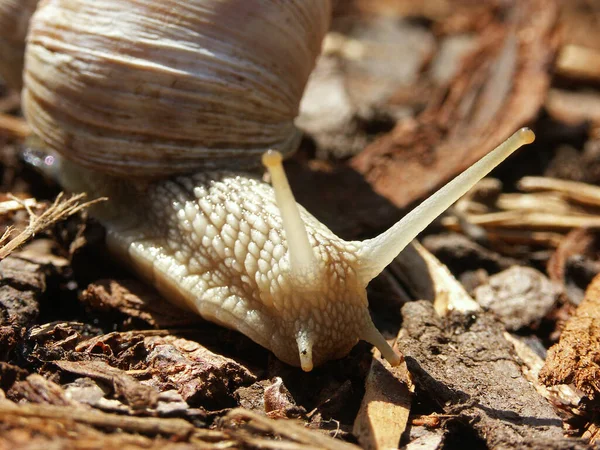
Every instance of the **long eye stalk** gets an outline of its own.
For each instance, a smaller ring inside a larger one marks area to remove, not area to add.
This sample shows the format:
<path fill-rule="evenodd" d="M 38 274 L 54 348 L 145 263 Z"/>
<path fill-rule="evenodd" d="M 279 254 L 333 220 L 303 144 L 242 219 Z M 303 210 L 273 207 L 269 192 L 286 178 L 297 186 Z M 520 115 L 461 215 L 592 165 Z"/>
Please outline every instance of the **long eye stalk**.
<path fill-rule="evenodd" d="M 372 239 L 367 240 L 360 243 L 359 259 L 360 263 L 359 276 L 365 286 L 375 277 L 423 230 L 442 213 L 506 158 L 523 145 L 533 142 L 535 138 L 534 132 L 527 128 L 521 128 L 503 143 L 432 195 L 384 233 Z"/>
<path fill-rule="evenodd" d="M 282 165 L 282 154 L 276 151 L 270 150 L 263 154 L 262 161 L 269 172 L 277 203 L 281 216 L 289 253 L 291 274 L 295 278 L 309 283 L 314 280 L 317 263 L 313 250 L 309 242 L 307 231 L 289 184 Z"/>

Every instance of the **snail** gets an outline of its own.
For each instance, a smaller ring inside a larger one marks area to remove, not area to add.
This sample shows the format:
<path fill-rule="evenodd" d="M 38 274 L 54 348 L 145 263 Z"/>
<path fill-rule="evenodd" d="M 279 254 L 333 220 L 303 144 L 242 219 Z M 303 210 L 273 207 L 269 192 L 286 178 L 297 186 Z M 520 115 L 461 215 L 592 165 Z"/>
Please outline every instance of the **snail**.
<path fill-rule="evenodd" d="M 137 0 L 44 0 L 31 20 L 25 57 L 23 107 L 26 119 L 47 147 L 62 155 L 54 170 L 65 189 L 110 198 L 90 211 L 107 229 L 107 244 L 113 253 L 170 300 L 212 321 L 243 333 L 287 363 L 309 371 L 327 361 L 345 356 L 360 339 L 375 345 L 392 365 L 402 360 L 375 327 L 369 314 L 366 287 L 422 229 L 519 146 L 533 141 L 533 132 L 524 128 L 440 190 L 382 235 L 360 242 L 342 240 L 295 202 L 282 166 L 282 158 L 295 150 L 301 133 L 293 126 L 300 100 L 328 28 L 331 14 L 331 0 L 197 0 L 156 2 Z M 261 172 L 251 168 L 262 161 L 269 171 L 272 185 L 262 181 Z"/>

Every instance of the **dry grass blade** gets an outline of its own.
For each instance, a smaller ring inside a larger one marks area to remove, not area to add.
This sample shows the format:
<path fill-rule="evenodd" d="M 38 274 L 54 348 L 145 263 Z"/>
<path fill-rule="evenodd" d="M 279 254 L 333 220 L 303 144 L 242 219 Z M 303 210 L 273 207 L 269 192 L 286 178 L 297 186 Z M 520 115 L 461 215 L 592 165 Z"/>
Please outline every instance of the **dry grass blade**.
<path fill-rule="evenodd" d="M 592 206 L 600 206 L 600 187 L 580 182 L 569 181 L 545 177 L 525 177 L 520 180 L 518 187 L 522 190 L 530 192 L 535 191 L 552 191 L 558 193 L 567 198 L 573 201 Z"/>
<path fill-rule="evenodd" d="M 29 223 L 27 227 L 0 248 L 0 260 L 5 258 L 37 233 L 42 231 L 53 224 L 74 214 L 98 202 L 106 200 L 106 198 L 101 198 L 82 203 L 80 202 L 86 197 L 85 193 L 74 195 L 64 200 L 64 194 L 60 193 L 55 200 L 52 205 L 41 214 L 37 215 L 27 203 L 22 203 L 24 209 L 26 209 L 29 215 Z M 10 230 L 6 230 L 0 242 L 5 242 L 10 234 Z M 13 198 L 14 201 L 21 202 L 21 199 Z"/>
<path fill-rule="evenodd" d="M 0 216 L 7 214 L 11 212 L 20 211 L 18 210 L 26 209 L 26 207 L 33 208 L 38 206 L 38 201 L 34 198 L 28 198 L 24 199 L 10 200 L 0 202 Z"/>
<path fill-rule="evenodd" d="M 8 401 L 0 401 L 0 420 L 7 416 L 37 417 L 60 421 L 69 421 L 86 424 L 97 427 L 111 429 L 118 429 L 150 435 L 162 434 L 183 437 L 187 436 L 196 431 L 195 427 L 182 419 L 176 418 L 154 418 L 130 417 L 80 408 L 65 408 L 52 405 L 36 404 L 22 404 L 18 405 Z"/>
<path fill-rule="evenodd" d="M 8 240 L 13 231 L 13 227 L 11 226 L 9 226 L 5 231 L 0 239 L 0 245 L 4 245 Z"/>
<path fill-rule="evenodd" d="M 575 215 L 564 215 L 548 213 L 538 213 L 536 212 L 524 213 L 520 211 L 503 211 L 503 212 L 484 214 L 472 216 L 468 218 L 471 224 L 487 227 L 497 227 L 517 229 L 556 230 L 560 230 L 567 231 L 573 228 L 578 228 L 582 227 L 591 228 L 600 228 L 600 217 Z M 446 217 L 441 221 L 444 226 L 455 229 L 459 224 L 457 217 Z"/>
<path fill-rule="evenodd" d="M 31 133 L 31 129 L 27 123 L 24 119 L 15 117 L 11 115 L 5 114 L 0 112 L 0 135 L 12 138 L 23 139 L 27 138 Z"/>

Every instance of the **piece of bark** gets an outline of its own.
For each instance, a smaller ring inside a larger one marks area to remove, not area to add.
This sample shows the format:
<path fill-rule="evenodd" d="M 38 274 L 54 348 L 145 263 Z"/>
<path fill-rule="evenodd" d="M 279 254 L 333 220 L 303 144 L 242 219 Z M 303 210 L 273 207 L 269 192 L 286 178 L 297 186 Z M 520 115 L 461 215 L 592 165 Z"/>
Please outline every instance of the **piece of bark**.
<path fill-rule="evenodd" d="M 310 78 L 301 102 L 297 125 L 309 134 L 317 145 L 317 157 L 324 159 L 332 156 L 336 159 L 347 158 L 360 152 L 378 130 L 387 131 L 400 116 L 412 115 L 429 98 L 419 89 L 420 73 L 435 51 L 435 39 L 430 28 L 413 21 L 391 18 L 385 15 L 367 17 L 361 16 L 348 17 L 341 23 L 332 25 L 333 31 L 328 34 L 323 44 L 323 51 Z M 405 98 L 401 99 L 397 92 L 406 89 Z"/>
<path fill-rule="evenodd" d="M 91 325 L 77 322 L 54 322 L 30 328 L 24 338 L 22 354 L 31 363 L 37 366 L 45 362 L 67 359 L 79 343 L 88 339 L 92 336 L 100 334 L 101 330 Z"/>
<path fill-rule="evenodd" d="M 105 312 L 118 312 L 130 318 L 139 319 L 154 328 L 164 328 L 187 327 L 205 323 L 200 317 L 183 310 L 166 301 L 154 290 L 135 280 L 99 280 L 87 286 L 80 296 L 80 300 L 94 309 Z"/>
<path fill-rule="evenodd" d="M 431 107 L 415 120 L 400 121 L 392 131 L 372 144 L 351 162 L 352 167 L 361 172 L 378 193 L 389 199 L 399 207 L 404 207 L 425 196 L 476 161 L 520 127 L 535 118 L 545 98 L 549 83 L 550 62 L 554 52 L 556 5 L 554 1 L 530 0 L 510 3 L 502 17 L 508 18 L 506 24 L 499 20 L 487 27 L 477 47 L 451 85 L 443 103 Z"/>
<path fill-rule="evenodd" d="M 39 238 L 26 245 L 19 251 L 13 254 L 14 257 L 40 266 L 41 271 L 48 276 L 62 273 L 70 264 L 68 259 L 62 256 L 58 255 L 59 251 L 58 246 L 54 240 L 42 238 Z"/>
<path fill-rule="evenodd" d="M 485 309 L 493 312 L 505 326 L 507 330 L 515 331 L 527 326 L 537 326 L 555 305 L 557 298 L 557 292 L 548 278 L 540 272 L 530 267 L 515 266 L 488 278 L 487 283 L 475 289 L 474 296 L 477 302 Z"/>
<path fill-rule="evenodd" d="M 187 402 L 193 405 L 200 404 L 206 408 L 216 408 L 220 409 L 233 404 L 234 391 L 241 385 L 250 384 L 256 381 L 256 376 L 245 367 L 233 360 L 212 352 L 196 342 L 172 336 L 145 337 L 144 343 L 148 353 L 145 364 L 152 377 L 147 383 L 162 391 L 172 387 L 177 390 Z"/>
<path fill-rule="evenodd" d="M 594 409 L 599 410 L 600 388 L 598 381 L 600 377 L 600 276 L 596 276 L 586 291 L 585 298 L 577 308 L 573 316 L 567 321 L 559 342 L 550 348 L 546 362 L 540 373 L 540 379 L 545 385 L 550 386 L 565 384 L 572 384 L 595 404 Z"/>
<path fill-rule="evenodd" d="M 102 361 L 67 361 L 64 360 L 52 362 L 62 370 L 79 375 L 102 381 L 112 386 L 116 398 L 121 399 L 135 411 L 140 410 L 152 409 L 156 406 L 158 399 L 158 393 L 155 388 L 142 384 L 120 369 L 112 367 Z"/>
<path fill-rule="evenodd" d="M 264 398 L 264 410 L 269 418 L 298 418 L 306 413 L 304 409 L 297 406 L 292 396 L 283 383 L 282 379 L 277 377 L 272 384 L 266 387 L 263 394 Z"/>
<path fill-rule="evenodd" d="M 549 401 L 557 408 L 572 414 L 579 414 L 576 409 L 579 405 L 581 400 L 581 395 L 577 393 L 576 389 L 566 385 L 552 386 L 548 387 L 542 384 L 539 379 L 539 374 L 544 364 L 545 359 L 539 355 L 527 344 L 526 340 L 510 333 L 504 333 L 506 340 L 512 344 L 518 357 L 522 362 L 522 370 L 524 375 L 540 394 Z"/>
<path fill-rule="evenodd" d="M 18 403 L 23 402 L 45 404 L 66 407 L 72 407 L 77 405 L 68 399 L 63 390 L 59 385 L 45 378 L 38 374 L 31 374 L 24 380 L 15 382 L 7 392 L 7 398 Z"/>
<path fill-rule="evenodd" d="M 366 449 L 380 449 L 395 448 L 399 445 L 400 439 L 406 428 L 409 416 L 414 387 L 404 361 L 397 367 L 391 367 L 377 351 L 373 358 L 370 369 L 365 382 L 365 392 L 360 409 L 354 423 L 353 433 L 357 438 L 362 447 Z"/>
<path fill-rule="evenodd" d="M 357 450 L 356 446 L 329 437 L 288 420 L 275 421 L 243 410 L 232 410 L 221 422 L 225 430 L 199 428 L 183 420 L 148 417 L 132 417 L 76 408 L 62 408 L 46 405 L 17 405 L 3 400 L 0 404 L 0 448 L 73 448 L 77 449 L 114 448 L 156 450 L 206 450 L 227 448 L 304 450 L 317 448 L 332 450 Z"/>
<path fill-rule="evenodd" d="M 93 338 L 78 344 L 75 349 L 78 353 L 70 358 L 102 359 L 112 366 L 121 368 L 144 378 L 144 383 L 160 392 L 175 390 L 191 405 L 215 410 L 230 407 L 235 404 L 235 390 L 241 386 L 250 384 L 256 381 L 256 376 L 246 367 L 231 359 L 213 352 L 197 342 L 170 335 L 168 330 L 151 330 L 147 331 L 119 333 L 115 332 Z"/>
<path fill-rule="evenodd" d="M 0 324 L 18 327 L 26 327 L 31 325 L 37 318 L 39 314 L 39 300 L 46 287 L 46 278 L 39 265 L 11 257 L 0 261 Z"/>
<path fill-rule="evenodd" d="M 7 361 L 10 359 L 10 355 L 17 346 L 21 340 L 25 331 L 25 328 L 8 325 L 9 326 L 0 326 L 0 361 Z"/>
<path fill-rule="evenodd" d="M 589 285 L 593 278 L 600 270 L 600 265 L 596 260 L 596 256 L 600 247 L 600 236 L 593 230 L 578 228 L 567 234 L 549 260 L 547 266 L 547 271 L 550 278 L 564 299 L 575 305 L 580 304 L 584 297 L 585 290 Z"/>
<path fill-rule="evenodd" d="M 221 421 L 221 425 L 228 428 L 238 429 L 243 428 L 251 432 L 245 435 L 246 439 L 242 440 L 244 435 L 240 433 L 236 435 L 239 440 L 253 448 L 273 448 L 298 449 L 315 448 L 331 450 L 358 450 L 357 446 L 325 435 L 318 431 L 307 428 L 302 425 L 291 420 L 274 420 L 247 410 L 238 408 L 229 412 Z M 258 437 L 265 434 L 277 435 L 284 439 L 273 442 Z M 296 445 L 285 445 L 296 442 Z"/>
<path fill-rule="evenodd" d="M 111 395 L 111 388 L 103 383 L 88 377 L 81 377 L 70 383 L 63 385 L 66 397 L 79 403 L 110 412 L 120 412 L 126 414 L 132 412 L 129 408 L 118 400 L 106 398 Z"/>
<path fill-rule="evenodd" d="M 560 22 L 561 30 L 561 41 L 565 44 L 573 44 L 594 49 L 600 49 L 600 31 L 598 28 L 597 18 L 600 11 L 599 5 L 595 2 L 591 2 L 588 0 L 574 0 L 567 2 L 562 2 L 561 7 Z"/>
<path fill-rule="evenodd" d="M 467 314 L 453 313 L 444 318 L 438 316 L 430 303 L 423 301 L 409 303 L 403 307 L 403 328 L 397 342 L 415 382 L 417 397 L 424 401 L 426 397 L 439 412 L 458 415 L 455 419 L 446 422 L 446 427 L 458 422 L 470 430 L 489 448 L 542 448 L 553 449 L 578 448 L 578 443 L 563 437 L 562 422 L 547 401 L 541 397 L 522 375 L 509 343 L 503 338 L 503 326 L 488 314 L 481 311 Z M 463 438 L 470 433 L 464 429 Z"/>
<path fill-rule="evenodd" d="M 13 416 L 40 418 L 86 424 L 115 430 L 119 429 L 128 432 L 135 432 L 151 436 L 161 434 L 184 438 L 194 431 L 194 426 L 185 420 L 179 419 L 146 418 L 130 417 L 122 415 L 115 415 L 89 409 L 79 408 L 67 408 L 59 406 L 40 404 L 23 404 L 17 405 L 9 401 L 5 400 L 0 402 L 0 423 L 8 417 Z"/>
<path fill-rule="evenodd" d="M 600 441 L 600 421 L 598 417 L 595 417 L 595 421 L 588 424 L 586 430 L 582 436 L 583 440 L 584 439 L 590 442 L 589 443 L 597 448 L 597 445 Z"/>
<path fill-rule="evenodd" d="M 15 365 L 0 361 L 0 394 L 3 391 L 7 391 L 13 386 L 15 382 L 24 380 L 27 377 L 28 373 L 27 371 Z"/>
<path fill-rule="evenodd" d="M 527 176 L 519 180 L 518 187 L 521 190 L 527 192 L 533 192 L 548 191 L 557 193 L 571 201 L 587 206 L 596 207 L 600 207 L 600 187 L 585 183 L 559 179 L 548 177 L 543 177 Z"/>
<path fill-rule="evenodd" d="M 207 450 L 222 448 L 221 441 L 213 443 L 208 440 L 199 445 L 194 445 L 187 442 L 174 442 L 170 439 L 160 436 L 143 436 L 138 433 L 126 433 L 121 430 L 117 433 L 108 432 L 68 419 L 23 416 L 18 414 L 4 415 L 0 414 L 2 420 L 0 424 L 0 448 L 9 449 L 35 450 L 40 449 L 75 449 L 79 450 L 102 449 L 153 450 L 189 450 L 202 448 Z"/>
<path fill-rule="evenodd" d="M 271 380 L 259 380 L 251 385 L 240 387 L 234 392 L 236 403 L 245 409 L 255 411 L 259 413 L 265 413 L 265 399 L 264 395 L 265 389 L 272 385 Z"/>

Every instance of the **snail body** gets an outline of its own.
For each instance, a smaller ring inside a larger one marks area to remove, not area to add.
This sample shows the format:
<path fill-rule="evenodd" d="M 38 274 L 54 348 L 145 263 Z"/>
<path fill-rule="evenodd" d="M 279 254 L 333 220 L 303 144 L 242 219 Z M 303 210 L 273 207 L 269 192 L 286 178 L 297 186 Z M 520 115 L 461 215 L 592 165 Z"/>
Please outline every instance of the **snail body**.
<path fill-rule="evenodd" d="M 195 0 L 173 2 L 170 8 L 139 0 L 47 0 L 40 5 L 30 24 L 24 81 L 23 104 L 27 120 L 46 145 L 64 156 L 56 172 L 64 188 L 110 199 L 93 207 L 92 213 L 107 228 L 107 243 L 113 252 L 158 289 L 168 299 L 222 325 L 236 329 L 270 350 L 281 360 L 308 370 L 331 359 L 342 357 L 362 338 L 376 346 L 391 364 L 401 361 L 373 324 L 368 309 L 366 287 L 418 233 L 512 151 L 533 139 L 532 131 L 522 130 L 428 199 L 384 234 L 366 241 L 343 241 L 295 202 L 282 167 L 281 153 L 264 150 L 271 148 L 288 154 L 297 145 L 298 133 L 292 125 L 303 90 L 329 22 L 331 3 L 327 0 Z M 248 167 L 259 162 L 258 154 L 270 172 L 272 187 Z M 171 34 L 184 25 L 189 40 L 178 41 Z M 200 55 L 200 61 L 182 61 L 191 52 Z M 98 31 L 93 28 L 94 19 L 103 25 Z M 174 56 L 161 54 L 173 49 Z"/>

